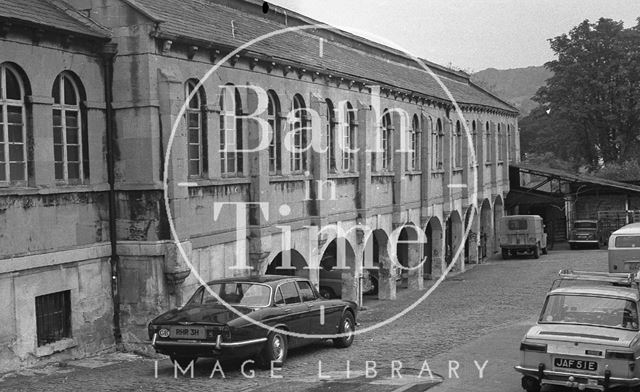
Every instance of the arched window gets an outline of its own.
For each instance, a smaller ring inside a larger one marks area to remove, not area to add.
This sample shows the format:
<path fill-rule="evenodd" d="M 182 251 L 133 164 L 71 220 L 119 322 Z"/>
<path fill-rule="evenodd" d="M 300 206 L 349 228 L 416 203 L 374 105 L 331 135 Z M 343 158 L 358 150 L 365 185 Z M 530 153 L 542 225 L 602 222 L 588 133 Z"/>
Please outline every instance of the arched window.
<path fill-rule="evenodd" d="M 504 136 L 502 131 L 503 127 L 502 128 L 500 122 L 497 127 L 497 140 L 498 144 L 497 149 L 497 159 L 499 162 L 503 160 L 503 151 L 504 151 L 503 147 L 503 142 Z"/>
<path fill-rule="evenodd" d="M 336 173 L 336 137 L 335 132 L 336 126 L 335 109 L 333 103 L 328 99 L 326 100 L 327 122 L 327 168 L 329 173 Z"/>
<path fill-rule="evenodd" d="M 506 146 L 508 161 L 511 162 L 512 160 L 512 153 L 511 149 L 512 137 L 512 129 L 510 125 L 507 125 L 507 142 Z"/>
<path fill-rule="evenodd" d="M 462 157 L 463 151 L 462 144 L 463 146 L 462 139 L 462 132 L 461 125 L 460 121 L 456 121 L 456 125 L 455 134 L 453 138 L 454 140 L 454 149 L 453 147 L 454 155 L 454 167 L 458 168 L 462 168 Z"/>
<path fill-rule="evenodd" d="M 8 64 L 0 64 L 0 71 L 0 183 L 6 183 L 25 184 L 27 180 L 27 156 L 26 111 L 24 99 L 25 95 L 25 87 L 22 79 L 17 70 Z"/>
<path fill-rule="evenodd" d="M 269 146 L 269 169 L 271 175 L 281 173 L 281 153 L 282 135 L 280 113 L 280 103 L 276 94 L 273 90 L 269 90 L 267 94 L 268 96 L 267 121 L 271 129 L 272 133 Z"/>
<path fill-rule="evenodd" d="M 308 129 L 306 107 L 303 99 L 299 94 L 295 94 L 293 101 L 294 120 L 292 124 L 293 150 L 290 155 L 291 171 L 299 173 L 307 170 L 307 154 L 306 150 L 307 144 L 307 131 Z"/>
<path fill-rule="evenodd" d="M 473 151 L 474 155 L 473 159 L 469 159 L 469 162 L 471 166 L 477 165 L 478 159 L 479 148 L 478 144 L 477 125 L 476 120 L 472 121 L 472 132 L 473 146 L 472 150 L 470 147 L 469 152 Z"/>
<path fill-rule="evenodd" d="M 490 123 L 487 121 L 485 125 L 485 134 L 483 140 L 484 140 L 485 152 L 485 162 L 487 163 L 491 163 L 493 158 L 492 156 L 493 152 L 492 146 L 491 137 Z"/>
<path fill-rule="evenodd" d="M 388 171 L 392 170 L 392 159 L 393 155 L 392 151 L 392 127 L 391 116 L 389 111 L 385 109 L 383 113 L 382 120 L 382 128 L 381 132 L 382 144 L 382 163 L 381 167 L 383 171 Z"/>
<path fill-rule="evenodd" d="M 412 171 L 419 170 L 420 158 L 420 125 L 418 116 L 414 115 L 412 119 L 411 129 L 409 131 L 409 149 L 407 157 L 407 170 Z"/>
<path fill-rule="evenodd" d="M 198 84 L 198 80 L 188 80 L 185 85 L 185 96 L 188 97 L 193 93 L 185 112 L 188 131 L 187 139 L 188 151 L 188 175 L 192 177 L 203 177 L 207 170 L 207 147 L 206 138 L 207 134 L 206 127 L 206 96 L 203 88 L 201 87 L 194 93 L 195 89 Z"/>
<path fill-rule="evenodd" d="M 88 150 L 85 120 L 81 103 L 84 98 L 84 93 L 81 85 L 71 73 L 63 72 L 55 79 L 52 91 L 52 95 L 54 99 L 53 110 L 53 135 L 54 157 L 54 169 L 56 181 L 71 184 L 79 184 L 87 177 L 88 165 Z"/>
<path fill-rule="evenodd" d="M 435 158 L 435 163 L 434 170 L 443 170 L 443 158 L 444 138 L 444 134 L 442 122 L 439 117 L 436 122 L 436 126 L 435 133 L 436 137 L 435 144 L 436 151 Z"/>
<path fill-rule="evenodd" d="M 345 172 L 356 172 L 355 166 L 356 164 L 355 159 L 356 139 L 357 129 L 356 114 L 354 109 L 348 101 L 346 104 L 346 118 L 347 124 L 344 124 L 343 129 L 342 156 L 342 170 Z"/>
<path fill-rule="evenodd" d="M 234 176 L 243 174 L 243 154 L 237 151 L 243 148 L 243 134 L 242 113 L 242 105 L 239 90 L 230 84 L 223 87 L 223 91 L 220 97 L 220 154 L 221 172 L 223 176 Z"/>

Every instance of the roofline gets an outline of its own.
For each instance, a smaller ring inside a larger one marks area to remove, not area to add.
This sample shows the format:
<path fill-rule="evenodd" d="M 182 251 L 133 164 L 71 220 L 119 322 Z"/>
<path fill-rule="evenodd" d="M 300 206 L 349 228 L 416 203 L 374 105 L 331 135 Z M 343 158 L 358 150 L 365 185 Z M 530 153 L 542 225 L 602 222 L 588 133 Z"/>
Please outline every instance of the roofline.
<path fill-rule="evenodd" d="M 469 78 L 469 84 L 473 87 L 474 87 L 491 96 L 511 108 L 519 114 L 520 114 L 520 111 L 511 103 L 500 97 L 494 93 L 482 87 L 475 83 Z"/>
<path fill-rule="evenodd" d="M 96 32 L 96 36 L 110 40 L 112 37 L 112 33 L 110 29 L 102 25 L 90 18 L 84 15 L 72 6 L 63 0 L 47 0 L 49 3 L 63 12 L 67 15 L 91 30 L 93 30 Z M 61 29 L 66 31 L 66 29 Z"/>
<path fill-rule="evenodd" d="M 131 7 L 143 15 L 151 20 L 156 23 L 161 23 L 166 21 L 166 20 L 160 17 L 153 12 L 144 7 L 134 0 L 120 0 Z"/>
<path fill-rule="evenodd" d="M 453 102 L 447 98 L 442 98 L 431 95 L 426 92 L 415 90 L 409 90 L 393 85 L 386 81 L 365 78 L 358 75 L 347 74 L 330 69 L 315 68 L 311 63 L 303 63 L 282 58 L 276 58 L 260 52 L 243 51 L 244 54 L 259 58 L 262 57 L 263 60 L 276 61 L 282 64 L 297 66 L 301 66 L 309 71 L 325 72 L 329 71 L 335 76 L 344 77 L 369 82 L 373 82 L 374 84 L 400 91 L 406 91 L 425 96 L 427 99 L 448 104 L 453 104 Z M 173 34 L 159 30 L 152 36 L 162 39 L 169 39 L 186 43 L 190 43 L 205 47 L 218 47 L 224 50 L 235 50 L 238 48 L 231 48 L 213 41 Z M 520 113 L 516 110 L 509 111 L 509 109 L 482 104 L 455 100 L 458 106 L 470 106 L 484 109 L 488 111 L 495 111 L 502 112 L 506 115 L 516 116 Z M 414 67 L 415 70 L 425 72 L 419 68 Z M 426 73 L 425 77 L 430 76 Z"/>

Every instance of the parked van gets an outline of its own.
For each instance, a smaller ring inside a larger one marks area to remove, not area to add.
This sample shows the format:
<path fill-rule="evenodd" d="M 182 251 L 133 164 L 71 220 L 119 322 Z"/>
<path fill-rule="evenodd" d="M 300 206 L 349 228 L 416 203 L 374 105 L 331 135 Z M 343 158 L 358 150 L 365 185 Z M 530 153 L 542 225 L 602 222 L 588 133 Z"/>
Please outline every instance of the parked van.
<path fill-rule="evenodd" d="M 640 223 L 634 223 L 625 226 L 612 233 L 609 239 L 608 254 L 609 268 L 609 272 L 635 272 L 640 270 Z"/>
<path fill-rule="evenodd" d="M 582 245 L 589 245 L 596 248 L 599 248 L 600 244 L 605 245 L 601 226 L 598 220 L 577 220 L 573 223 L 573 227 L 570 232 L 568 241 L 571 249 L 576 249 Z"/>
<path fill-rule="evenodd" d="M 498 231 L 500 246 L 502 250 L 502 257 L 506 259 L 519 253 L 524 252 L 532 254 L 534 258 L 539 258 L 540 253 L 547 254 L 547 235 L 544 231 L 543 219 L 537 215 L 511 215 L 502 217 L 499 222 Z"/>

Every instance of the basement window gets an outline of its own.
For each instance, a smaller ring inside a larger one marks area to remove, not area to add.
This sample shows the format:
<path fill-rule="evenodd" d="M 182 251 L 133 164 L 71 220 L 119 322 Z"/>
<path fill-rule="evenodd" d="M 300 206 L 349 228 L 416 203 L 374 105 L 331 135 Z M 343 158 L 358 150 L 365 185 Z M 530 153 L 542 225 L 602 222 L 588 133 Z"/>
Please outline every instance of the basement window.
<path fill-rule="evenodd" d="M 38 347 L 43 346 L 67 338 L 71 338 L 71 313 L 70 290 L 35 297 L 36 307 L 36 319 Z"/>

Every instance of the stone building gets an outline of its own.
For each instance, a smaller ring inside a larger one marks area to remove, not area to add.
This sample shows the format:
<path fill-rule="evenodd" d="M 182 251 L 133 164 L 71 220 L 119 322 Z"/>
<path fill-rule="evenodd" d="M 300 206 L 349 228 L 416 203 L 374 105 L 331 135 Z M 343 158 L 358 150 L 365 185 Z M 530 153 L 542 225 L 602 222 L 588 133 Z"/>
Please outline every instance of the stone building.
<path fill-rule="evenodd" d="M 336 29 L 317 25 L 307 17 L 276 7 L 263 15 L 261 2 L 254 0 L 0 0 L 0 294 L 0 317 L 7 322 L 0 334 L 0 370 L 40 361 L 95 352 L 122 343 L 133 350 L 146 348 L 146 325 L 152 316 L 185 300 L 202 280 L 242 274 L 289 273 L 308 275 L 319 288 L 324 286 L 322 269 L 302 267 L 321 265 L 338 272 L 342 285 L 331 294 L 360 301 L 364 275 L 377 281 L 379 299 L 394 299 L 398 288 L 421 289 L 425 280 L 437 277 L 449 267 L 460 270 L 495 250 L 494 221 L 503 214 L 503 199 L 509 189 L 508 161 L 519 161 L 517 110 L 469 81 L 469 76 Z M 415 243 L 423 232 L 427 241 Z"/>

